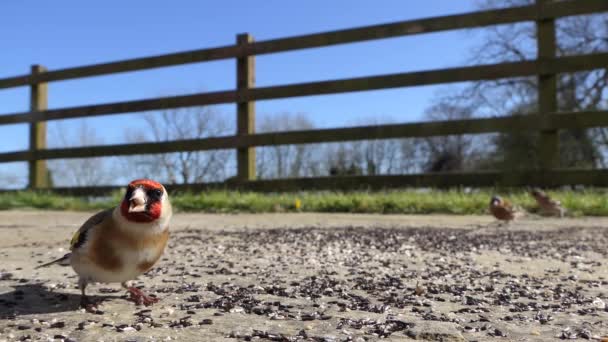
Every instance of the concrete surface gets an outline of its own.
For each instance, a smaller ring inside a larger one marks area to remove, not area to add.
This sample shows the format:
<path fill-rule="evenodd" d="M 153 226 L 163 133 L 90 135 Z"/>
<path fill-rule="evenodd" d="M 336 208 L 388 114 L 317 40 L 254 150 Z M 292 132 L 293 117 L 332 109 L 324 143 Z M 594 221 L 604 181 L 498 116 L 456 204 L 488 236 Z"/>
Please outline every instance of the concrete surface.
<path fill-rule="evenodd" d="M 88 293 L 104 300 L 100 307 L 102 314 L 85 313 L 78 308 L 79 296 L 73 271 L 69 268 L 56 267 L 34 270 L 35 265 L 65 254 L 71 235 L 92 212 L 0 211 L 0 340 L 144 341 L 157 340 L 199 341 L 244 340 L 306 341 L 360 341 L 416 339 L 442 341 L 552 341 L 558 338 L 598 339 L 608 335 L 608 270 L 607 266 L 608 220 L 604 218 L 556 219 L 525 218 L 506 227 L 499 227 L 492 218 L 484 216 L 422 216 L 323 214 L 241 214 L 237 215 L 175 214 L 170 245 L 158 267 L 139 278 L 139 284 L 162 300 L 150 308 L 135 306 L 117 284 L 92 285 Z"/>

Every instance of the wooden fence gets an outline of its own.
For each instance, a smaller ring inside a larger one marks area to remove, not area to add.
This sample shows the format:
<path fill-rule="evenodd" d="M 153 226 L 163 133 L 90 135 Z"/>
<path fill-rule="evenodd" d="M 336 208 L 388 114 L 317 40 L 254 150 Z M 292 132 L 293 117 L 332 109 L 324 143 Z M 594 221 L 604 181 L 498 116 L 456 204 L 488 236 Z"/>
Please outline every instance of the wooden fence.
<path fill-rule="evenodd" d="M 237 178 L 231 182 L 219 184 L 196 184 L 177 186 L 172 188 L 204 189 L 210 187 L 225 186 L 264 191 L 318 188 L 327 189 L 344 189 L 358 187 L 382 188 L 404 186 L 455 186 L 530 185 L 553 186 L 571 184 L 608 186 L 608 170 L 557 170 L 559 155 L 558 130 L 563 129 L 586 128 L 608 125 L 608 111 L 557 113 L 556 74 L 608 68 L 608 53 L 556 57 L 555 20 L 562 17 L 589 14 L 608 11 L 608 0 L 567 0 L 563 1 L 537 0 L 534 5 L 407 21 L 278 39 L 255 42 L 249 34 L 239 34 L 234 45 L 50 71 L 39 65 L 32 66 L 31 74 L 0 79 L 0 88 L 31 86 L 30 112 L 0 115 L 0 125 L 26 123 L 30 124 L 30 149 L 23 151 L 0 153 L 0 162 L 28 161 L 29 165 L 29 187 L 35 189 L 48 188 L 46 164 L 47 159 L 76 158 L 226 149 L 237 149 Z M 538 171 L 454 173 L 408 175 L 333 177 L 267 180 L 255 180 L 255 147 L 288 144 L 304 144 L 376 139 L 403 138 L 519 131 L 539 131 L 541 135 L 540 150 L 542 169 Z M 521 22 L 536 22 L 538 55 L 535 60 L 424 71 L 255 88 L 255 56 L 265 54 L 393 37 Z M 255 101 L 282 98 L 460 82 L 538 76 L 538 114 L 523 116 L 384 125 L 255 134 Z M 237 135 L 177 141 L 51 149 L 46 149 L 46 121 L 147 111 L 181 107 L 223 104 L 237 103 Z M 236 58 L 237 70 L 236 89 L 231 90 L 56 109 L 47 109 L 47 82 L 216 60 Z M 80 193 L 105 192 L 114 187 L 98 187 L 53 189 L 60 192 Z"/>

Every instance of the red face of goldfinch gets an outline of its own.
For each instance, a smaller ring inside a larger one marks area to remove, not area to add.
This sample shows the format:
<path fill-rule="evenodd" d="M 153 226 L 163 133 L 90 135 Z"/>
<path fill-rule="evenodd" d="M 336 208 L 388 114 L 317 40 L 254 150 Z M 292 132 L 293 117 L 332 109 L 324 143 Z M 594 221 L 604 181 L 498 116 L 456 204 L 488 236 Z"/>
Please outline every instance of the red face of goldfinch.
<path fill-rule="evenodd" d="M 159 183 L 148 179 L 138 179 L 129 183 L 125 196 L 121 204 L 121 213 L 128 221 L 137 222 L 152 222 L 156 220 L 161 216 L 162 210 L 162 199 L 165 195 L 163 186 Z"/>

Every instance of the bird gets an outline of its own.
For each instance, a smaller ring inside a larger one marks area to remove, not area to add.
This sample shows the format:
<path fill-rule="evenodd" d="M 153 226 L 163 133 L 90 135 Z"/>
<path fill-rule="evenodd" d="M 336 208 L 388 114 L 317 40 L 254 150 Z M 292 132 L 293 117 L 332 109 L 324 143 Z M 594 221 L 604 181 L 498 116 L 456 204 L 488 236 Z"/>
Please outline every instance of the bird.
<path fill-rule="evenodd" d="M 129 299 L 140 305 L 148 306 L 159 301 L 157 297 L 149 296 L 139 289 L 131 285 L 131 281 L 152 268 L 161 257 L 167 245 L 169 237 L 169 222 L 173 213 L 167 192 L 163 185 L 151 179 L 135 179 L 127 185 L 125 195 L 118 206 L 99 212 L 88 219 L 74 234 L 70 243 L 70 252 L 60 258 L 36 267 L 39 268 L 46 267 L 56 264 L 66 266 L 70 265 L 78 276 L 78 286 L 81 292 L 81 305 L 87 312 L 96 312 L 98 304 L 88 298 L 85 291 L 89 283 L 119 283 L 131 294 Z"/>
<path fill-rule="evenodd" d="M 495 218 L 501 221 L 504 221 L 508 223 L 516 218 L 517 214 L 516 209 L 512 206 L 510 202 L 501 198 L 500 196 L 494 195 L 491 199 L 489 207 L 490 211 Z"/>
<path fill-rule="evenodd" d="M 566 210 L 562 205 L 560 201 L 551 199 L 545 192 L 538 188 L 533 188 L 530 193 L 535 199 L 539 207 L 542 214 L 552 216 L 564 217 Z"/>

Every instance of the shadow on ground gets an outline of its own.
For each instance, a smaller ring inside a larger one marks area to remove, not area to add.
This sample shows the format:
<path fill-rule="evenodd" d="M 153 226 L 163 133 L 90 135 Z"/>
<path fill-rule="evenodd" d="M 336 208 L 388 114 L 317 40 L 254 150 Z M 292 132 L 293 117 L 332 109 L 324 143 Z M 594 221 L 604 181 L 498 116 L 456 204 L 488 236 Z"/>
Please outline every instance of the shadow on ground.
<path fill-rule="evenodd" d="M 6 293 L 0 294 L 0 319 L 12 319 L 24 315 L 29 315 L 53 313 L 74 311 L 79 309 L 80 299 L 80 294 L 66 293 L 51 291 L 46 287 L 40 284 L 28 284 L 26 285 L 19 285 L 13 286 L 14 290 Z M 103 301 L 119 297 L 116 296 L 88 296 L 92 301 Z"/>

